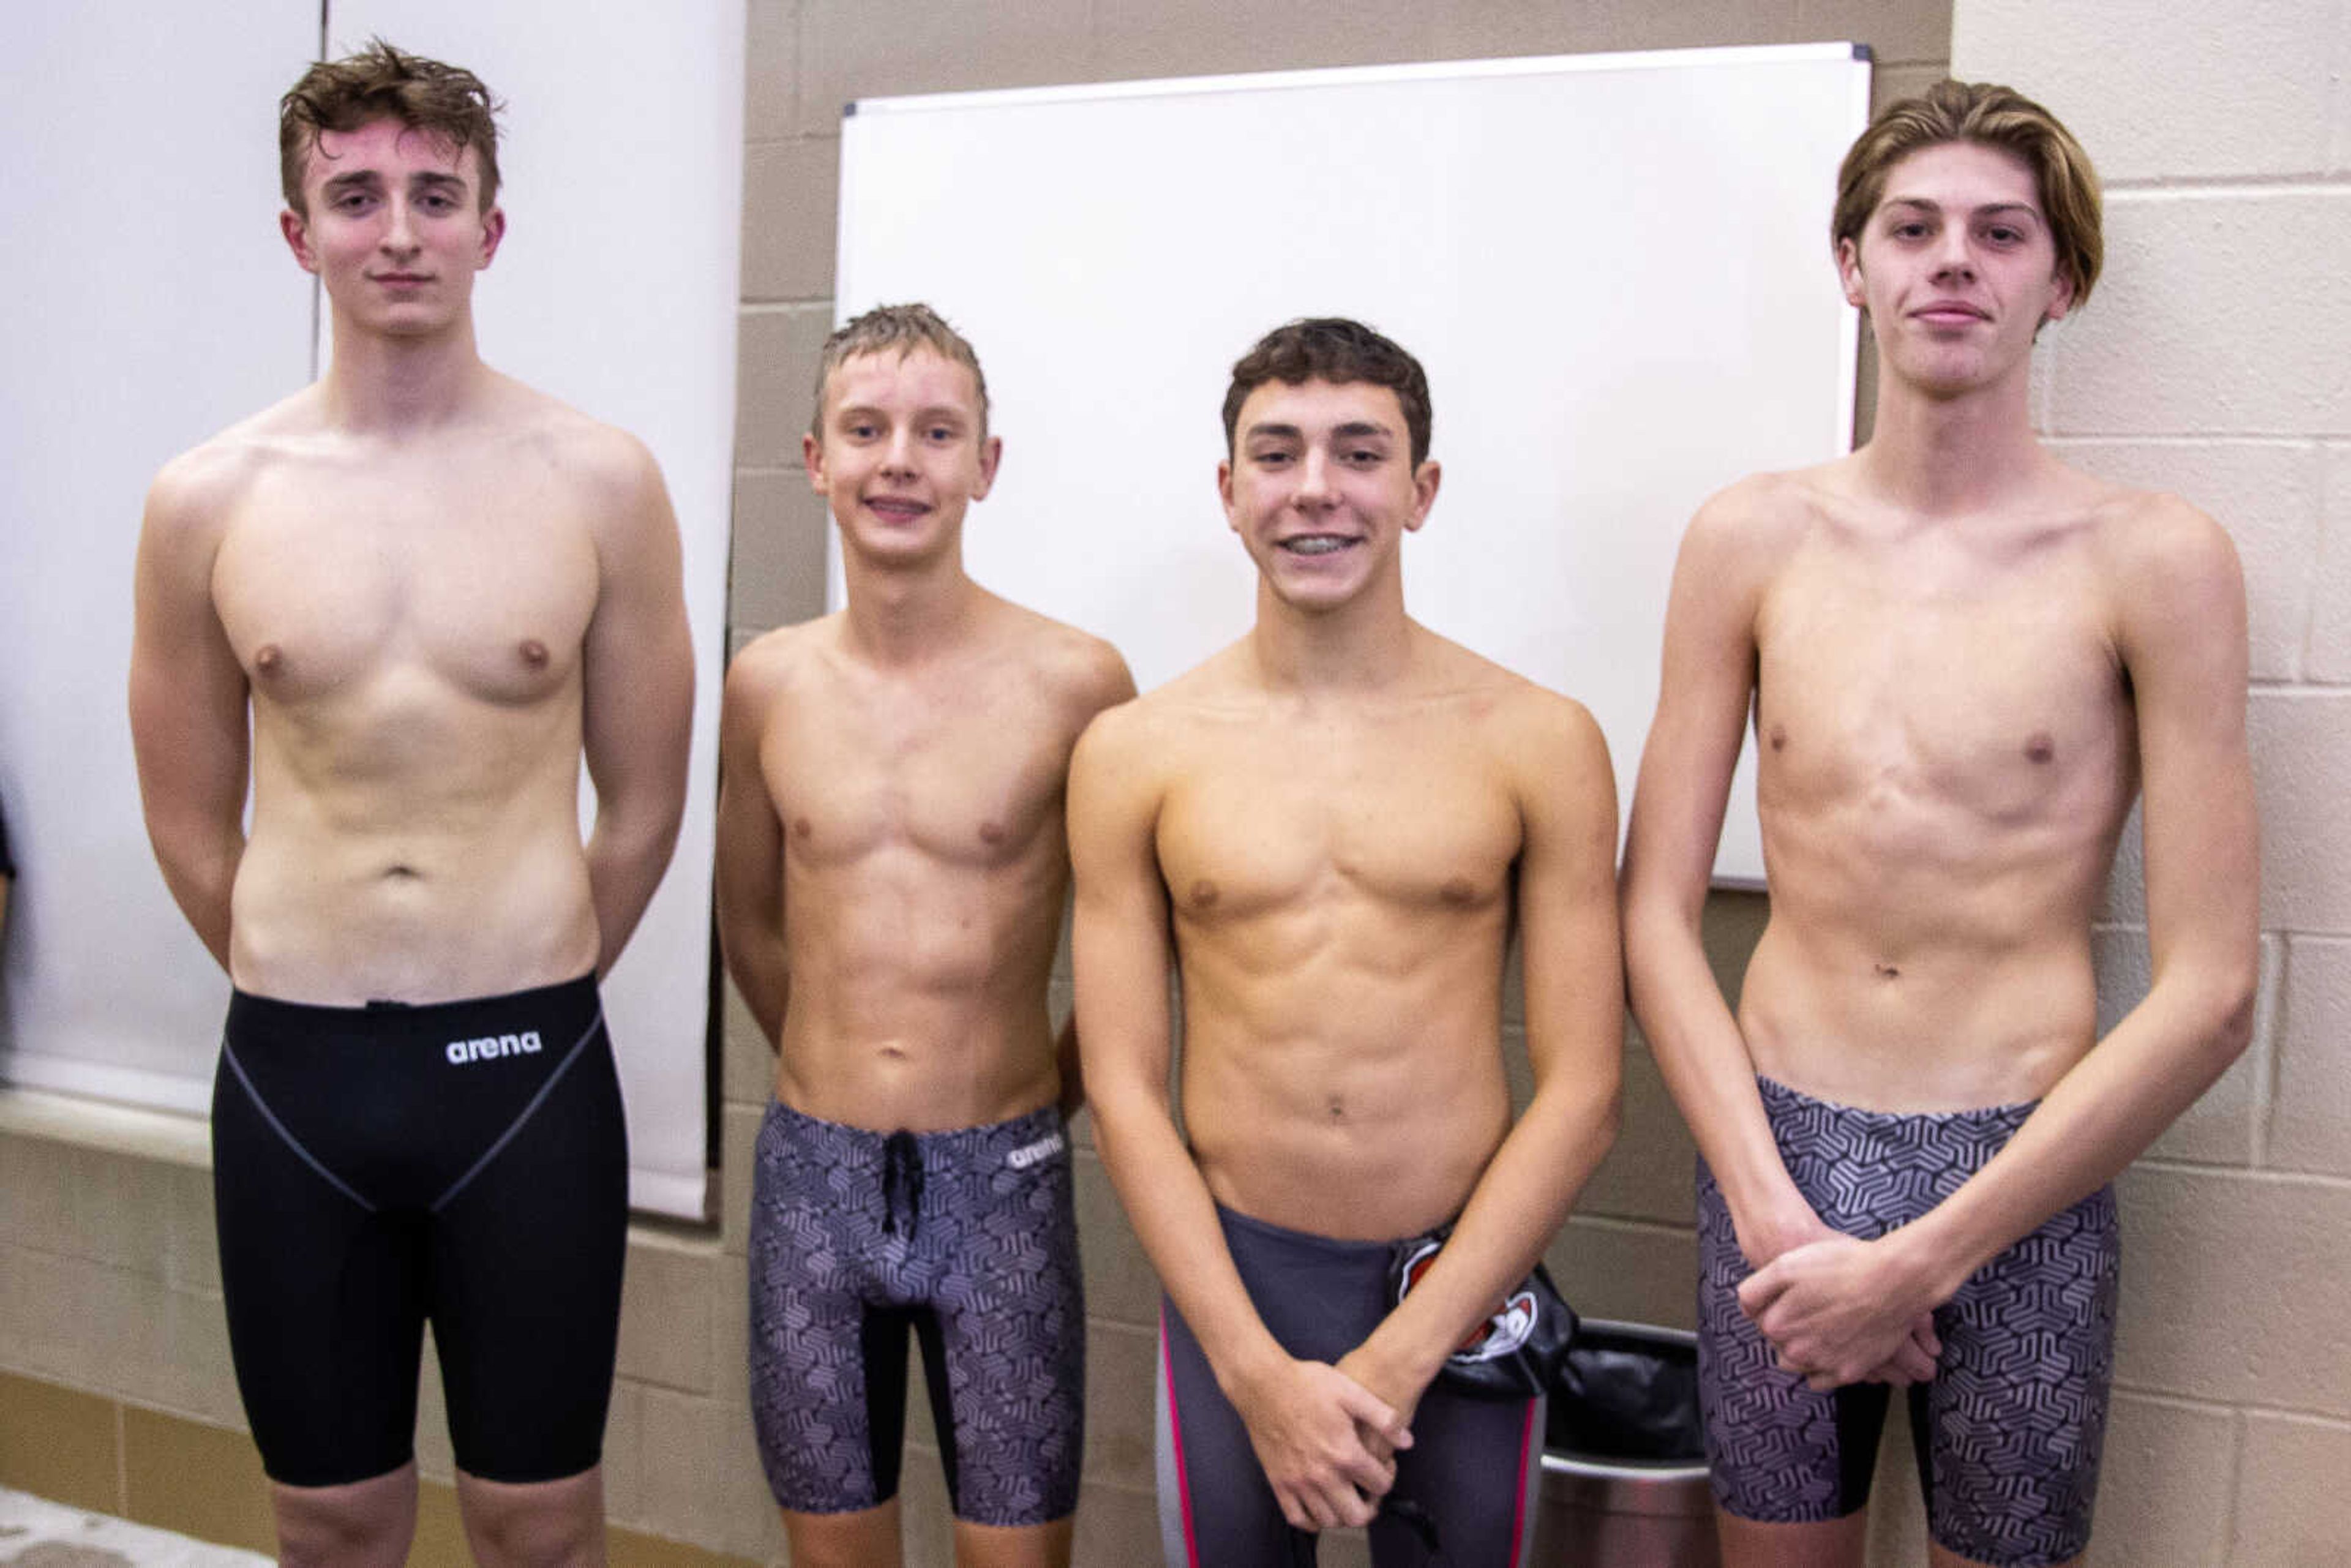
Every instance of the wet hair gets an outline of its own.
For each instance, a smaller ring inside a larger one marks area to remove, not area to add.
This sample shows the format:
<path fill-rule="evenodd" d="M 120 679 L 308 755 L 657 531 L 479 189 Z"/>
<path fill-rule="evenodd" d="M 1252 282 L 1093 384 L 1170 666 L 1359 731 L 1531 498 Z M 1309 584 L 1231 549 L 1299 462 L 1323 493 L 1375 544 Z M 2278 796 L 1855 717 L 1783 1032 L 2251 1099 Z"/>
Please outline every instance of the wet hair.
<path fill-rule="evenodd" d="M 2057 267 L 2072 284 L 2072 304 L 2078 306 L 2087 300 L 2103 264 L 2102 208 L 2099 181 L 2085 151 L 2049 110 L 2006 86 L 1946 79 L 1919 95 L 1886 105 L 1850 149 L 1841 166 L 1832 227 L 1833 245 L 1849 240 L 1858 246 L 1862 231 L 1882 200 L 1889 172 L 1903 158 L 1926 148 L 1961 141 L 2002 150 L 2021 159 L 2034 174 L 2040 203 L 2055 245 Z"/>
<path fill-rule="evenodd" d="M 1317 380 L 1335 384 L 1365 383 L 1389 388 L 1395 393 L 1408 428 L 1411 465 L 1416 469 L 1428 455 L 1432 425 L 1432 410 L 1425 370 L 1412 354 L 1368 326 L 1345 318 L 1297 319 L 1266 334 L 1234 365 L 1222 412 L 1228 456 L 1236 453 L 1238 415 L 1254 390 L 1274 380 L 1292 386 Z"/>
<path fill-rule="evenodd" d="M 984 441 L 987 433 L 989 401 L 984 374 L 973 346 L 927 304 L 916 302 L 872 308 L 834 330 L 823 344 L 815 382 L 815 406 L 810 432 L 821 442 L 830 377 L 851 358 L 895 350 L 901 361 L 925 348 L 970 371 L 978 400 L 978 434 Z"/>
<path fill-rule="evenodd" d="M 494 204 L 499 184 L 495 116 L 504 107 L 471 71 L 405 52 L 376 37 L 361 51 L 339 60 L 315 62 L 279 101 L 279 131 L 282 189 L 287 206 L 307 217 L 302 183 L 308 156 L 322 132 L 346 133 L 387 118 L 450 141 L 460 153 L 469 146 L 476 152 L 480 177 L 479 209 L 486 214 Z"/>

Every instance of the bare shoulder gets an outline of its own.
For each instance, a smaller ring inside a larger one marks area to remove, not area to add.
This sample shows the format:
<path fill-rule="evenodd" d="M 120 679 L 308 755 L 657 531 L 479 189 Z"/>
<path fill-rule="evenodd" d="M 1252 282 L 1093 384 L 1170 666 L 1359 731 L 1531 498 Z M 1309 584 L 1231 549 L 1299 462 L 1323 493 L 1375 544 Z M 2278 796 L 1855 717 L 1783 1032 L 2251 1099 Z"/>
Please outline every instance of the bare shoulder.
<path fill-rule="evenodd" d="M 601 497 L 622 506 L 633 505 L 664 489 L 660 465 L 643 442 L 629 432 L 590 417 L 551 398 L 544 398 L 545 411 L 538 423 L 540 437 L 560 458 L 564 469 Z"/>
<path fill-rule="evenodd" d="M 1088 843 L 1124 841 L 1132 845 L 1155 821 L 1167 791 L 1169 759 L 1155 714 L 1142 698 L 1132 698 L 1097 712 L 1081 731 L 1071 755 L 1067 778 L 1069 821 L 1072 853 L 1082 862 L 1081 852 Z"/>
<path fill-rule="evenodd" d="M 1782 561 L 1844 488 L 1849 459 L 1809 468 L 1752 475 L 1714 494 L 1699 506 L 1685 533 L 1682 548 L 1684 560 L 1699 559 L 1710 572 L 1730 569 L 1750 576 Z"/>
<path fill-rule="evenodd" d="M 320 435 L 315 388 L 307 389 L 232 426 L 167 462 L 152 479 L 145 500 L 145 531 L 151 545 L 178 550 L 215 546 L 241 502 L 261 478 Z"/>
<path fill-rule="evenodd" d="M 1071 758 L 1071 776 L 1130 779 L 1165 754 L 1172 716 L 1157 692 L 1105 706 L 1090 719 L 1081 734 Z"/>
<path fill-rule="evenodd" d="M 725 680 L 725 706 L 731 714 L 763 715 L 778 704 L 806 694 L 837 639 L 841 614 L 838 612 L 813 621 L 771 630 L 743 647 L 730 662 Z"/>
<path fill-rule="evenodd" d="M 1238 668 L 1241 644 L 1236 643 L 1162 685 L 1104 709 L 1092 720 L 1081 739 L 1071 766 L 1096 777 L 1164 780 L 1180 770 L 1183 758 L 1198 740 L 1204 721 L 1232 711 L 1245 697 Z"/>
<path fill-rule="evenodd" d="M 1457 695 L 1476 733 L 1504 761 L 1516 779 L 1543 789 L 1584 789 L 1604 779 L 1614 785 L 1606 742 L 1599 725 L 1583 704 L 1431 632 L 1432 667 L 1445 688 Z"/>
<path fill-rule="evenodd" d="M 188 523 L 223 516 L 256 479 L 299 451 L 306 442 L 314 444 L 325 434 L 317 411 L 317 389 L 311 386 L 237 423 L 168 461 L 158 472 L 147 495 L 151 518 Z"/>
<path fill-rule="evenodd" d="M 218 437 L 172 459 L 158 472 L 148 490 L 145 506 L 146 532 L 157 542 L 186 542 L 220 532 L 235 504 L 267 465 L 266 455 L 250 444 Z"/>
<path fill-rule="evenodd" d="M 1598 722 L 1583 703 L 1521 678 L 1506 734 L 1523 737 L 1524 749 L 1554 783 L 1589 784 L 1595 777 L 1614 779 L 1606 740 Z"/>
<path fill-rule="evenodd" d="M 498 375 L 486 417 L 493 441 L 511 441 L 518 455 L 527 453 L 572 489 L 599 527 L 631 528 L 665 526 L 674 531 L 659 463 L 643 441 L 625 430 L 595 418 L 557 398 L 508 377 Z"/>
<path fill-rule="evenodd" d="M 1081 629 L 992 595 L 998 631 L 1013 656 L 1040 689 L 1083 718 L 1134 695 L 1134 685 L 1124 660 L 1113 644 Z"/>
<path fill-rule="evenodd" d="M 2165 604 L 2242 601 L 2242 572 L 2233 543 L 2223 528 L 2206 513 L 2176 495 L 2106 486 L 2095 482 L 2088 511 L 2091 536 L 2102 568 L 2123 610 L 2153 600 Z"/>

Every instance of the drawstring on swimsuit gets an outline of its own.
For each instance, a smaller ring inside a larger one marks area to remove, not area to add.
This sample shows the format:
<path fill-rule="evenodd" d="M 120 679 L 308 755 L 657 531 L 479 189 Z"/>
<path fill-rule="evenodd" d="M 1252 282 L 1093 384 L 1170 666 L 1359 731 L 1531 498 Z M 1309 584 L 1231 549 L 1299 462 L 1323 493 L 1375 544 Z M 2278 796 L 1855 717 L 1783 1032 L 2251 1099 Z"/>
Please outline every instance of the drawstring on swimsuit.
<path fill-rule="evenodd" d="M 902 1130 L 891 1134 L 884 1139 L 883 1186 L 884 1207 L 883 1234 L 901 1237 L 911 1243 L 914 1237 L 924 1184 L 922 1155 L 914 1134 Z"/>

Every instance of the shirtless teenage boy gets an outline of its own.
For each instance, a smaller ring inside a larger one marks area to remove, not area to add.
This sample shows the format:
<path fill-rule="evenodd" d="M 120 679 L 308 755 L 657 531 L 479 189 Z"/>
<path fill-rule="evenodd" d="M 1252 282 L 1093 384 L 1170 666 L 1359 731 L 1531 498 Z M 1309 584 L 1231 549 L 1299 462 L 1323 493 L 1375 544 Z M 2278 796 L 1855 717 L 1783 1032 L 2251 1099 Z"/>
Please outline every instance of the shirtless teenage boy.
<path fill-rule="evenodd" d="M 1844 160 L 1832 236 L 1847 298 L 1868 315 L 1883 368 L 1875 437 L 1854 455 L 1808 471 L 1750 478 L 1707 503 L 1684 539 L 1666 632 L 1662 695 L 1640 774 L 1623 894 L 1634 1007 L 1699 1146 L 1701 1383 L 1728 1563 L 1860 1563 L 1867 1490 L 1889 1385 L 1908 1385 L 1937 1563 L 2046 1564 L 2074 1560 L 2087 1543 L 2109 1377 L 2116 1276 L 2112 1178 L 2220 1073 L 2247 1041 L 2256 973 L 2256 833 L 2244 730 L 2247 655 L 2241 574 L 2221 529 L 2178 498 L 2126 491 L 2065 467 L 2033 438 L 2027 401 L 2035 332 L 2087 298 L 2101 256 L 2096 182 L 2080 148 L 2047 112 L 2005 88 L 1946 83 L 1883 111 Z M 1726 794 L 1751 703 L 1771 908 L 1734 1019 L 1707 971 L 1698 932 Z M 2152 988 L 2099 1040 L 2089 933 L 2133 797 L 2143 789 Z"/>
<path fill-rule="evenodd" d="M 1162 1331 L 1160 1511 L 1169 1563 L 1229 1568 L 1290 1563 L 1297 1532 L 1369 1522 L 1376 1563 L 1420 1563 L 1429 1541 L 1462 1568 L 1519 1562 L 1541 1438 L 1541 1400 L 1479 1400 L 1437 1382 L 1441 1363 L 1529 1271 L 1614 1133 L 1623 1015 L 1613 889 L 1615 808 L 1604 741 L 1584 710 L 1430 632 L 1405 615 L 1399 550 L 1437 497 L 1426 378 L 1410 354 L 1355 321 L 1321 319 L 1277 329 L 1237 364 L 1224 411 L 1229 452 L 1217 475 L 1227 517 L 1259 570 L 1255 629 L 1193 672 L 1095 722 L 1079 748 L 1071 789 L 1078 1009 L 1101 1155 L 1167 1291 Z M 1513 1126 L 1500 1046 L 1503 960 L 1514 926 L 1522 940 L 1532 1103 Z M 1392 1244 L 1453 1221 L 1452 1238 L 1401 1306 L 1385 1296 Z M 1170 1102 L 1169 958 L 1183 983 L 1183 1133 Z"/>
<path fill-rule="evenodd" d="M 223 1285 L 240 1390 L 269 1477 L 286 1563 L 401 1563 L 414 1525 L 413 1442 L 421 1326 L 430 1317 L 444 1371 L 467 1537 L 485 1563 L 588 1563 L 603 1560 L 600 1457 L 614 1353 L 626 1220 L 626 1137 L 595 985 L 627 939 L 665 868 L 683 806 L 693 674 L 675 527 L 656 465 L 639 443 L 486 368 L 475 353 L 470 293 L 503 235 L 490 95 L 472 74 L 383 46 L 310 69 L 281 102 L 282 231 L 298 264 L 322 280 L 335 340 L 319 382 L 170 463 L 151 489 L 139 555 L 131 706 L 148 829 L 183 912 L 235 983 L 213 1107 Z M 583 752 L 599 805 L 584 846 L 576 800 Z"/>
<path fill-rule="evenodd" d="M 751 1238 L 751 1379 L 761 1456 L 798 1564 L 875 1564 L 899 1559 L 897 1484 L 910 1325 L 921 1340 L 962 1563 L 1067 1563 L 1081 1456 L 1083 1320 L 1065 1124 L 1081 1099 L 1073 1033 L 1051 1029 L 1046 994 L 1070 878 L 1061 807 L 1071 748 L 1094 713 L 1134 694 L 1123 662 L 1107 643 L 998 599 L 965 575 L 960 541 L 967 507 L 988 492 L 1001 452 L 971 346 L 925 306 L 874 308 L 832 334 L 823 354 L 805 464 L 838 524 L 848 595 L 844 612 L 764 636 L 737 657 L 725 687 L 718 854 L 719 926 L 731 974 L 778 1054 L 774 1102 L 758 1137 Z"/>

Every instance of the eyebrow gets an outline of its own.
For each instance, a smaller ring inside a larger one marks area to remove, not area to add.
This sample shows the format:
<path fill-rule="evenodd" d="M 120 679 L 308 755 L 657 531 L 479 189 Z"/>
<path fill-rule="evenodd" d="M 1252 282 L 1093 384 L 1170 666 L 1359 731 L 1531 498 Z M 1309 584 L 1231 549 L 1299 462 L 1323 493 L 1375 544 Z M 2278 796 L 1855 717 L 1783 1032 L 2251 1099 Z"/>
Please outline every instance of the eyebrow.
<path fill-rule="evenodd" d="M 909 423 L 929 423 L 948 422 L 963 424 L 971 423 L 971 414 L 955 404 L 940 404 L 919 409 L 911 415 Z M 833 410 L 833 418 L 856 417 L 880 418 L 885 416 L 878 404 L 843 402 Z"/>
<path fill-rule="evenodd" d="M 324 188 L 330 191 L 357 188 L 371 188 L 379 186 L 383 183 L 380 172 L 372 169 L 360 169 L 330 176 L 324 183 Z M 444 172 L 425 171 L 416 172 L 410 177 L 410 185 L 435 189 L 449 189 L 463 193 L 466 185 L 461 177 Z"/>
<path fill-rule="evenodd" d="M 2032 204 L 2024 202 L 2001 202 L 1982 204 L 1969 210 L 1976 215 L 2017 213 L 2040 219 L 2040 212 Z M 1938 213 L 1943 210 L 1940 204 L 1924 196 L 1890 196 L 1881 204 L 1885 208 L 1903 207 Z"/>
<path fill-rule="evenodd" d="M 1379 423 L 1368 421 L 1351 421 L 1333 427 L 1331 434 L 1340 439 L 1358 439 L 1365 437 L 1393 438 L 1395 434 L 1390 428 Z M 1303 439 L 1303 431 L 1296 424 L 1273 422 L 1260 422 L 1250 425 L 1244 434 L 1246 439 L 1266 438 L 1297 440 Z"/>

